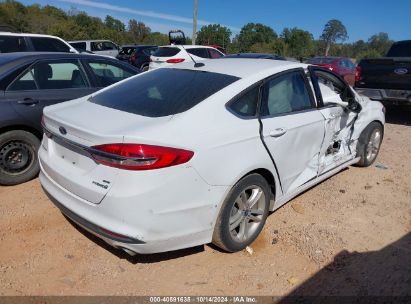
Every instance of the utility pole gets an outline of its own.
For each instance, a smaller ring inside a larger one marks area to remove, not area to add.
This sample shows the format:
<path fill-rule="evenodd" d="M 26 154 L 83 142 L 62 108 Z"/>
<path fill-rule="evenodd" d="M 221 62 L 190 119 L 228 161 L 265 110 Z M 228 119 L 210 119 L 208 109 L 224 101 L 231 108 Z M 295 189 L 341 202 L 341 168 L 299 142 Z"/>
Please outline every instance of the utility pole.
<path fill-rule="evenodd" d="M 198 0 L 194 0 L 193 20 L 193 28 L 192 41 L 192 45 L 195 45 L 196 43 L 197 24 L 197 18 L 198 4 Z"/>

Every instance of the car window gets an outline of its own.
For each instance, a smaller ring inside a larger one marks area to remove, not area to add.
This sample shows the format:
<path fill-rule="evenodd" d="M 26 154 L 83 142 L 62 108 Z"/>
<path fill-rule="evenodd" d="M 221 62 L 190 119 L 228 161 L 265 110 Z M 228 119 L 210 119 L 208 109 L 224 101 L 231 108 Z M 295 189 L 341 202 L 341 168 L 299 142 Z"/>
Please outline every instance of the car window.
<path fill-rule="evenodd" d="M 104 41 L 102 44 L 102 49 L 105 50 L 117 50 L 117 46 L 113 43 L 108 41 Z"/>
<path fill-rule="evenodd" d="M 71 46 L 77 49 L 81 49 L 86 50 L 87 46 L 86 48 L 86 42 L 72 42 L 74 43 L 69 43 Z"/>
<path fill-rule="evenodd" d="M 24 37 L 10 36 L 0 36 L 0 53 L 18 52 L 25 51 L 27 46 L 26 45 Z"/>
<path fill-rule="evenodd" d="M 213 49 L 208 49 L 208 50 L 210 54 L 210 58 L 213 58 L 214 59 L 223 57 L 223 55 L 219 52 Z"/>
<path fill-rule="evenodd" d="M 189 48 L 191 49 L 186 49 L 188 53 L 189 53 L 196 56 L 203 58 L 209 58 L 209 54 L 208 53 L 207 48 Z"/>
<path fill-rule="evenodd" d="M 147 56 L 150 56 L 154 54 L 158 48 L 156 47 L 152 47 L 154 48 L 148 48 L 143 50 L 142 53 L 143 53 Z"/>
<path fill-rule="evenodd" d="M 209 72 L 166 68 L 168 69 L 158 69 L 148 73 L 144 73 L 139 75 L 101 92 L 92 97 L 89 101 L 107 107 L 139 115 L 151 117 L 159 117 L 172 115 L 186 111 L 203 101 L 203 100 L 239 79 L 239 78 L 229 75 Z"/>
<path fill-rule="evenodd" d="M 289 113 L 295 111 L 299 111 L 312 108 L 311 100 L 303 77 L 300 72 L 293 72 L 271 79 L 265 86 L 265 97 L 262 106 L 262 116 L 268 116 Z"/>
<path fill-rule="evenodd" d="M 58 39 L 54 38 L 44 37 L 30 37 L 32 43 L 34 48 L 36 51 L 49 52 L 70 52 L 70 48 L 64 43 Z"/>
<path fill-rule="evenodd" d="M 135 52 L 136 48 L 134 47 L 122 47 L 119 52 L 119 55 L 131 55 Z"/>
<path fill-rule="evenodd" d="M 256 86 L 244 94 L 243 94 L 234 102 L 230 104 L 229 108 L 235 113 L 241 116 L 246 117 L 253 117 L 256 115 L 258 99 L 259 91 L 259 86 Z"/>
<path fill-rule="evenodd" d="M 29 90 L 33 90 L 37 88 L 41 90 L 50 89 L 60 89 L 83 88 L 88 86 L 85 76 L 77 61 L 72 61 L 68 62 L 38 62 L 28 71 L 8 87 L 8 91 Z"/>
<path fill-rule="evenodd" d="M 91 42 L 91 50 L 94 51 L 99 51 L 112 50 L 117 49 L 117 46 L 111 42 L 107 41 L 99 41 L 95 42 Z"/>
<path fill-rule="evenodd" d="M 177 55 L 180 51 L 180 49 L 176 47 L 160 47 L 154 52 L 153 56 L 160 57 L 171 57 Z"/>
<path fill-rule="evenodd" d="M 88 64 L 94 73 L 97 78 L 99 79 L 100 83 L 103 87 L 110 85 L 127 78 L 135 74 L 123 68 L 110 64 L 102 62 L 89 62 Z"/>
<path fill-rule="evenodd" d="M 7 91 L 20 91 L 33 90 L 37 90 L 37 86 L 34 80 L 33 70 L 29 70 L 20 77 L 13 82 L 8 88 Z"/>

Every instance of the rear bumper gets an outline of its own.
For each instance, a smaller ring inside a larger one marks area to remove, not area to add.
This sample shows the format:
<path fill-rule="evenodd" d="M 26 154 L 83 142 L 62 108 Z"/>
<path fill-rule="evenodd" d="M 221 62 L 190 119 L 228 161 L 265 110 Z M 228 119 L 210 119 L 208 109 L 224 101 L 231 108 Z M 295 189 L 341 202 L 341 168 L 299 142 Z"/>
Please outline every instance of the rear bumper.
<path fill-rule="evenodd" d="M 112 188 L 100 204 L 93 204 L 75 195 L 62 187 L 51 178 L 44 170 L 40 158 L 40 181 L 45 191 L 56 206 L 68 217 L 77 224 L 114 247 L 123 249 L 130 254 L 135 253 L 145 254 L 175 250 L 205 244 L 211 242 L 215 220 L 217 216 L 220 204 L 228 190 L 226 187 L 212 187 L 200 180 L 192 168 L 180 168 L 180 176 L 161 183 L 155 190 L 152 185 L 147 189 L 142 182 L 127 186 L 124 182 L 121 186 Z M 193 177 L 197 180 L 188 184 Z M 172 195 L 178 193 L 178 196 Z"/>
<path fill-rule="evenodd" d="M 381 101 L 387 104 L 407 104 L 411 105 L 411 90 L 398 90 L 380 89 L 358 88 L 355 89 L 359 94 L 364 95 L 368 97 L 373 100 Z"/>

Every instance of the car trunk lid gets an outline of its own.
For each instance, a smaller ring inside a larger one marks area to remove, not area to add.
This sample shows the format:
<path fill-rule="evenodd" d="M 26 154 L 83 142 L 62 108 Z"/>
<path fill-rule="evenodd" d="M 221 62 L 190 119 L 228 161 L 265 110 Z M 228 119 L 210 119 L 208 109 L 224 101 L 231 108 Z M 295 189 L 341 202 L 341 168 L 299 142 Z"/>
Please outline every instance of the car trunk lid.
<path fill-rule="evenodd" d="M 42 167 L 46 174 L 62 187 L 77 196 L 89 202 L 99 204 L 116 181 L 116 177 L 119 169 L 98 164 L 92 157 L 93 152 L 92 147 L 97 145 L 113 143 L 123 143 L 124 135 L 131 130 L 138 130 L 167 119 L 153 119 L 116 110 L 91 103 L 81 99 L 81 101 L 76 101 L 45 108 L 43 120 L 46 135 L 43 139 L 40 157 Z"/>

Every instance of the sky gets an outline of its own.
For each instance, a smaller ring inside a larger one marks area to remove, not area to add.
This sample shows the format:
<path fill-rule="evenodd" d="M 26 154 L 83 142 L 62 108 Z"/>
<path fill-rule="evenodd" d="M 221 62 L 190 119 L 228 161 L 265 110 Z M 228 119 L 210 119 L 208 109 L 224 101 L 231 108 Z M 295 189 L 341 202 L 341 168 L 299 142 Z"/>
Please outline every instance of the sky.
<path fill-rule="evenodd" d="M 345 25 L 349 36 L 348 42 L 353 42 L 361 39 L 366 40 L 374 34 L 381 32 L 386 32 L 392 40 L 398 40 L 411 39 L 411 0 L 303 0 L 198 0 L 198 30 L 201 26 L 211 23 L 217 23 L 229 27 L 234 35 L 239 33 L 242 26 L 249 22 L 260 23 L 272 27 L 279 35 L 285 27 L 297 27 L 311 32 L 315 39 L 319 38 L 326 23 L 331 19 L 338 19 Z M 49 4 L 65 10 L 73 8 L 86 12 L 90 15 L 104 18 L 108 14 L 126 23 L 130 19 L 135 19 L 143 22 L 153 30 L 166 33 L 171 29 L 182 29 L 188 37 L 192 35 L 193 0 L 89 0 L 20 0 L 24 5 L 36 3 L 43 5 Z"/>

